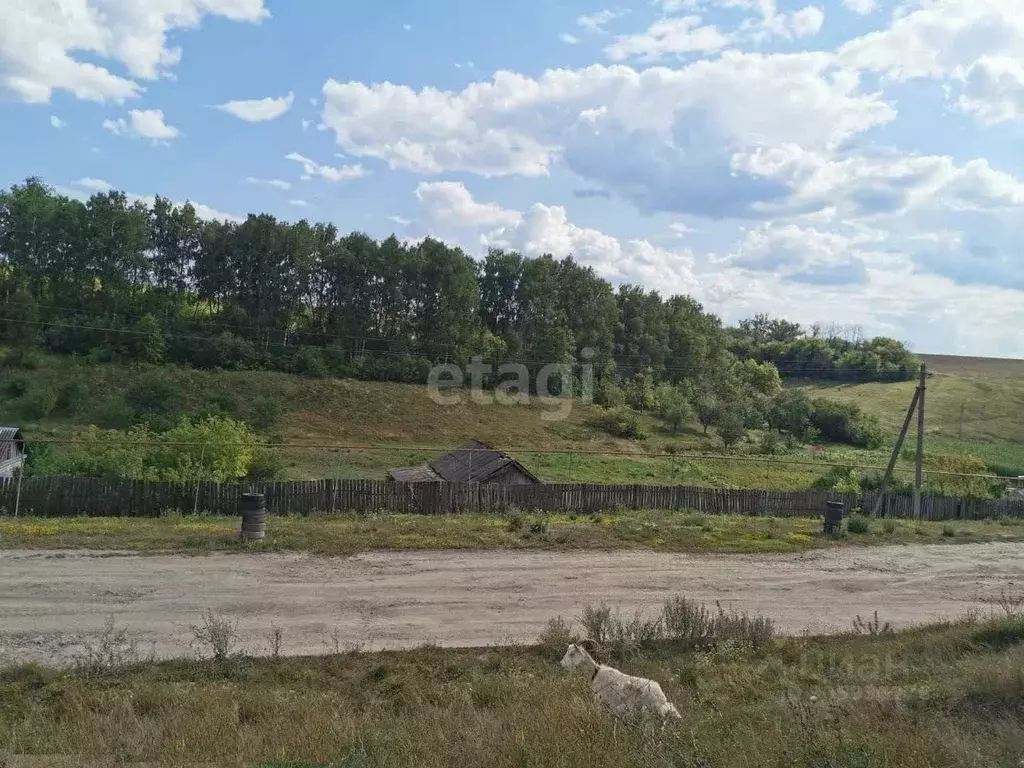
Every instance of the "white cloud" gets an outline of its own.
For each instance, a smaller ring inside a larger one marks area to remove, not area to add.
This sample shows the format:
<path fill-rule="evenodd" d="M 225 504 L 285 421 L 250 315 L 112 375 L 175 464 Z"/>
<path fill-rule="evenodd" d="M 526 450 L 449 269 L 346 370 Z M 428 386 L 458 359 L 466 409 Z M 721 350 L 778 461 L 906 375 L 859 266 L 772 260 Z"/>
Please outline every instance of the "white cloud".
<path fill-rule="evenodd" d="M 230 101 L 217 106 L 216 108 L 248 122 L 264 122 L 277 119 L 289 111 L 294 102 L 294 93 L 290 93 L 286 96 L 278 98 L 269 97 L 261 99 Z"/>
<path fill-rule="evenodd" d="M 606 9 L 590 15 L 585 15 L 578 17 L 577 22 L 578 26 L 593 32 L 603 32 L 606 25 L 612 21 L 625 15 L 627 12 L 619 11 L 614 11 Z"/>
<path fill-rule="evenodd" d="M 889 27 L 847 42 L 838 51 L 839 60 L 849 66 L 882 73 L 886 79 L 898 82 L 918 78 L 952 80 L 951 93 L 959 106 L 985 124 L 1024 119 L 1020 107 L 1024 82 L 1020 63 L 1024 58 L 1024 17 L 1018 0 L 917 0 L 915 9 L 898 13 Z"/>
<path fill-rule="evenodd" d="M 829 54 L 764 55 L 726 51 L 720 58 L 697 61 L 679 69 L 652 68 L 641 72 L 627 66 L 592 66 L 578 70 L 548 70 L 537 78 L 499 71 L 490 82 L 474 82 L 461 91 L 419 90 L 397 85 L 326 82 L 323 124 L 335 133 L 339 145 L 348 155 L 381 159 L 391 166 L 423 173 L 470 172 L 485 176 L 543 176 L 562 157 L 574 173 L 652 209 L 683 210 L 682 199 L 708 199 L 708 192 L 697 188 L 714 174 L 723 199 L 735 196 L 729 161 L 735 151 L 789 141 L 813 149 L 834 148 L 859 133 L 892 120 L 896 112 L 878 93 L 863 93 L 856 72 L 833 69 Z"/>
<path fill-rule="evenodd" d="M 1024 119 L 1024 67 L 1018 58 L 984 56 L 963 71 L 963 89 L 958 101 L 960 108 L 967 113 L 974 114 L 981 123 L 988 125 Z"/>
<path fill-rule="evenodd" d="M 874 11 L 876 6 L 876 0 L 843 0 L 844 5 L 850 10 L 857 14 L 866 15 Z"/>
<path fill-rule="evenodd" d="M 158 142 L 165 142 L 181 136 L 180 130 L 167 124 L 162 110 L 156 110 L 130 110 L 128 120 L 121 118 L 114 120 L 107 119 L 103 123 L 103 127 L 113 133 L 126 135 L 137 138 L 146 138 Z"/>
<path fill-rule="evenodd" d="M 664 18 L 651 25 L 645 33 L 619 36 L 604 50 L 612 61 L 624 61 L 631 58 L 637 58 L 642 61 L 652 61 L 666 56 L 693 53 L 711 53 L 725 48 L 729 43 L 729 38 L 718 31 L 714 25 L 702 25 L 700 17 L 696 16 Z"/>
<path fill-rule="evenodd" d="M 168 37 L 174 30 L 199 28 L 205 16 L 220 16 L 236 22 L 258 22 L 270 15 L 260 0 L 16 0 L 0 3 L 0 86 L 22 101 L 46 104 L 54 90 L 65 90 L 79 99 L 120 102 L 140 95 L 142 88 L 135 79 L 152 80 L 169 75 L 182 57 L 181 48 L 168 46 Z M 107 66 L 76 58 L 76 52 L 107 60 L 126 70 L 130 77 L 114 74 Z"/>
<path fill-rule="evenodd" d="M 411 31 L 413 27 L 412 26 L 411 24 L 405 23 L 407 24 L 403 24 L 403 29 L 406 31 Z"/>
<path fill-rule="evenodd" d="M 732 265 L 765 272 L 797 282 L 822 285 L 853 285 L 868 282 L 868 274 L 863 257 L 855 249 L 857 241 L 846 236 L 810 228 L 802 228 L 794 224 L 776 225 L 770 223 L 750 231 L 729 260 Z"/>
<path fill-rule="evenodd" d="M 297 207 L 308 207 L 308 202 L 304 200 L 300 199 L 293 199 L 288 201 L 290 205 Z"/>
<path fill-rule="evenodd" d="M 308 131 L 309 127 L 312 125 L 311 121 L 310 121 L 306 119 L 302 119 L 301 121 L 301 125 L 303 132 Z"/>
<path fill-rule="evenodd" d="M 405 218 L 397 215 L 390 215 L 386 217 L 387 220 L 400 226 L 407 226 L 411 224 L 411 220 Z"/>
<path fill-rule="evenodd" d="M 112 185 L 103 180 L 89 177 L 85 177 L 77 180 L 72 184 L 74 186 L 94 192 L 105 193 L 113 189 Z"/>
<path fill-rule="evenodd" d="M 696 287 L 692 272 L 693 256 L 688 250 L 673 251 L 659 248 L 644 240 L 623 241 L 595 229 L 580 227 L 569 220 L 565 207 L 535 204 L 525 213 L 504 208 L 498 204 L 477 202 L 465 186 L 458 182 L 420 183 L 416 192 L 429 234 L 456 241 L 472 238 L 467 244 L 480 250 L 487 247 L 510 248 L 532 257 L 549 253 L 561 258 L 570 254 L 579 262 L 593 267 L 598 274 L 609 280 L 661 284 L 668 280 L 682 290 Z"/>
<path fill-rule="evenodd" d="M 50 123 L 53 128 L 57 129 L 61 129 L 67 127 L 68 123 L 55 115 L 50 115 Z"/>
<path fill-rule="evenodd" d="M 480 228 L 496 228 L 515 227 L 521 222 L 522 216 L 517 212 L 504 209 L 496 204 L 482 204 L 474 201 L 471 194 L 462 182 L 441 182 L 431 183 L 423 182 L 418 185 L 415 194 L 432 223 L 459 227 Z"/>
<path fill-rule="evenodd" d="M 580 43 L 580 39 L 574 35 L 567 33 L 562 33 L 559 37 L 561 41 L 569 45 L 575 45 Z"/>
<path fill-rule="evenodd" d="M 327 181 L 336 182 L 354 179 L 366 176 L 368 172 L 360 164 L 345 166 L 339 169 L 331 166 L 321 165 L 310 159 L 298 153 L 292 152 L 285 159 L 303 164 L 304 179 L 318 177 Z"/>
<path fill-rule="evenodd" d="M 273 179 L 269 179 L 265 180 L 249 176 L 245 179 L 246 183 L 257 185 L 268 185 L 283 190 L 290 190 L 292 186 L 289 182 L 283 180 Z"/>
<path fill-rule="evenodd" d="M 900 215 L 912 210 L 981 211 L 1024 206 L 1024 184 L 1013 176 L 993 169 L 985 159 L 977 159 L 959 166 L 948 156 L 903 155 L 891 151 L 837 158 L 808 152 L 791 145 L 786 147 L 735 154 L 731 162 L 736 171 L 779 182 L 792 193 L 775 204 L 762 202 L 758 208 L 767 215 L 789 214 L 835 208 L 844 216 Z"/>
<path fill-rule="evenodd" d="M 669 225 L 669 229 L 675 237 L 681 238 L 687 235 L 700 231 L 682 222 L 674 222 Z"/>
<path fill-rule="evenodd" d="M 512 248 L 531 256 L 551 253 L 557 258 L 571 255 L 614 283 L 629 282 L 657 288 L 664 295 L 687 293 L 731 324 L 759 312 L 781 315 L 807 326 L 820 321 L 862 326 L 867 335 L 884 335 L 914 341 L 918 351 L 1024 357 L 1024 337 L 1017 331 L 1024 323 L 1022 292 L 992 285 L 963 285 L 946 276 L 924 271 L 912 254 L 892 249 L 885 233 L 861 228 L 845 234 L 786 224 L 767 224 L 745 234 L 721 257 L 680 249 L 661 249 L 644 240 L 625 241 L 601 231 L 573 224 L 562 207 L 536 204 L 524 213 L 475 201 L 462 184 L 452 184 L 437 194 L 418 194 L 428 234 L 462 244 L 470 254 L 482 256 L 488 247 Z"/>
<path fill-rule="evenodd" d="M 824 11 L 820 8 L 816 6 L 807 6 L 793 14 L 790 20 L 790 26 L 795 37 L 800 38 L 816 35 L 821 29 L 823 25 L 825 16 Z"/>

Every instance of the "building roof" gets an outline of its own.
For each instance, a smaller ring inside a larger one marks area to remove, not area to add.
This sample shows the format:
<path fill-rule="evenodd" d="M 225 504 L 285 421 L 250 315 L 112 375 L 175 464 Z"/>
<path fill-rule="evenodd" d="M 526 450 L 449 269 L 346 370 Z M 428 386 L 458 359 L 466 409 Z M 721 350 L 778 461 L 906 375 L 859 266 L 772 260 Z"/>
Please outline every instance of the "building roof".
<path fill-rule="evenodd" d="M 442 481 L 442 478 L 434 472 L 428 464 L 417 466 L 393 469 L 389 471 L 389 476 L 396 482 L 408 483 L 431 482 L 437 482 Z"/>
<path fill-rule="evenodd" d="M 485 482 L 507 468 L 511 465 L 535 482 L 541 482 L 513 458 L 479 441 L 471 440 L 458 449 L 439 458 L 430 463 L 430 467 L 444 480 L 451 482 Z"/>
<path fill-rule="evenodd" d="M 427 464 L 390 470 L 389 475 L 393 481 L 405 483 L 436 482 L 487 482 L 503 471 L 511 466 L 516 468 L 520 473 L 536 483 L 542 482 L 513 458 L 479 441 L 471 440 L 459 448 Z"/>
<path fill-rule="evenodd" d="M 19 428 L 15 427 L 8 427 L 0 426 L 0 441 L 11 441 L 11 440 L 24 443 L 24 438 Z"/>

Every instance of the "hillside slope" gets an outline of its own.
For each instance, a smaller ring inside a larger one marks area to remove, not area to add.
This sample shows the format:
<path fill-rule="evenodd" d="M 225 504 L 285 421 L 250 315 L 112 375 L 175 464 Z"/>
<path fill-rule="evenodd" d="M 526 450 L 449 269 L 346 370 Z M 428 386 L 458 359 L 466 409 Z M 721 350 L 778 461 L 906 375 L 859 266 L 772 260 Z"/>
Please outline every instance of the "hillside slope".
<path fill-rule="evenodd" d="M 284 479 L 381 478 L 389 468 L 425 461 L 473 437 L 510 451 L 544 479 L 586 482 L 693 484 L 732 487 L 805 488 L 824 470 L 811 466 L 764 463 L 758 455 L 740 462 L 689 458 L 692 453 L 721 453 L 721 446 L 713 430 L 706 436 L 696 424 L 674 436 L 654 418 L 643 417 L 651 438 L 642 442 L 611 438 L 598 424 L 601 409 L 576 402 L 564 421 L 548 421 L 541 417 L 552 409 L 535 398 L 529 406 L 480 405 L 465 393 L 459 405 L 442 405 L 433 401 L 425 386 L 302 377 L 272 372 L 208 372 L 165 365 L 159 370 L 180 394 L 180 413 L 195 416 L 211 406 L 251 421 L 261 400 L 275 402 L 281 415 L 264 433 L 269 442 L 291 444 L 282 450 Z M 928 416 L 928 452 L 979 455 L 1000 474 L 1024 474 L 1024 362 L 936 358 L 927 360 L 936 372 L 929 381 Z M 69 439 L 77 427 L 88 424 L 109 425 L 124 414 L 124 393 L 141 374 L 141 369 L 109 364 L 90 364 L 75 358 L 43 357 L 34 370 L 0 370 L 0 422 L 23 426 L 29 439 Z M 855 403 L 880 417 L 894 439 L 913 392 L 913 383 L 811 386 L 815 395 Z M 871 452 L 837 447 L 813 447 L 785 458 L 823 463 L 883 465 L 889 448 Z M 73 381 L 80 391 L 75 404 L 62 403 L 62 394 Z M 964 440 L 959 439 L 960 404 L 964 406 Z M 646 453 L 675 452 L 670 458 L 644 457 Z M 757 449 L 750 442 L 740 450 L 752 455 Z M 900 464 L 904 472 L 910 467 L 909 455 Z M 563 451 L 555 455 L 530 451 Z"/>

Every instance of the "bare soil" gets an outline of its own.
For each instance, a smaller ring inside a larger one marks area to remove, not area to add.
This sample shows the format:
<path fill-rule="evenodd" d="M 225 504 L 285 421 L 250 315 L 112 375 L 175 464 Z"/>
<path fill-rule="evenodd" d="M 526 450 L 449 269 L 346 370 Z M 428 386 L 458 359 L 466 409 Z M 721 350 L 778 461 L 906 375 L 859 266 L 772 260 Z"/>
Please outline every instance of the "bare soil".
<path fill-rule="evenodd" d="M 576 617 L 584 605 L 603 602 L 627 610 L 655 610 L 666 596 L 679 593 L 713 604 L 774 618 L 784 633 L 831 633 L 850 629 L 854 618 L 878 612 L 880 619 L 902 627 L 957 617 L 974 608 L 988 614 L 1002 592 L 1024 585 L 1024 544 L 984 544 L 980 545 L 838 548 L 795 555 L 714 556 L 639 552 L 575 553 L 487 551 L 461 552 L 372 553 L 346 558 L 288 554 L 181 556 L 139 556 L 98 552 L 0 551 L 0 664 L 33 661 L 61 664 L 71 661 L 85 642 L 96 643 L 108 616 L 130 633 L 144 654 L 179 657 L 191 653 L 192 631 L 206 609 L 236 621 L 242 649 L 253 654 L 269 654 L 271 626 L 283 629 L 282 653 L 315 654 L 353 648 L 408 648 L 430 643 L 448 646 L 478 646 L 536 639 L 547 620 L 555 616 Z"/>

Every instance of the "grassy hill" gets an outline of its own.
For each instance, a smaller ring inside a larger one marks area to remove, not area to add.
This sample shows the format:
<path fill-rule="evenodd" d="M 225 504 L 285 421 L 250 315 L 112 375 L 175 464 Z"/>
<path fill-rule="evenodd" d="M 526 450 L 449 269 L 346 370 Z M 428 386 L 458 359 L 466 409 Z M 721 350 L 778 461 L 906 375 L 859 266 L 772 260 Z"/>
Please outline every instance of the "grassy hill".
<path fill-rule="evenodd" d="M 1007 475 L 1024 474 L 1024 360 L 921 355 L 930 372 L 926 401 L 926 421 L 927 449 L 932 452 L 979 455 L 994 470 Z M 892 384 L 873 383 L 852 385 L 814 385 L 807 387 L 818 395 L 839 401 L 853 403 L 878 416 L 895 437 L 902 423 L 916 387 L 915 382 Z"/>
<path fill-rule="evenodd" d="M 528 467 L 544 479 L 582 482 L 692 484 L 729 487 L 805 488 L 825 470 L 820 466 L 765 463 L 760 455 L 741 462 L 696 458 L 692 455 L 723 452 L 713 429 L 707 436 L 694 424 L 675 436 L 654 418 L 643 417 L 651 438 L 641 442 L 613 438 L 599 427 L 600 408 L 576 403 L 565 421 L 547 421 L 541 416 L 551 408 L 534 399 L 529 406 L 480 405 L 465 395 L 459 405 L 439 405 L 430 398 L 427 387 L 376 382 L 307 378 L 272 372 L 208 372 L 167 366 L 160 369 L 180 394 L 180 413 L 195 415 L 213 408 L 252 421 L 261 401 L 274 403 L 281 416 L 263 431 L 269 442 L 291 444 L 281 450 L 285 479 L 348 478 L 381 478 L 389 468 L 425 461 L 473 437 L 515 453 Z M 965 358 L 927 358 L 935 373 L 928 383 L 928 452 L 980 455 L 992 469 L 1005 474 L 1024 474 L 1024 361 L 973 360 Z M 69 358 L 43 357 L 33 370 L 0 370 L 0 423 L 21 425 L 30 439 L 66 439 L 85 424 L 111 425 L 125 418 L 125 395 L 142 370 Z M 894 439 L 915 386 L 907 384 L 811 386 L 817 396 L 855 403 L 880 417 Z M 889 448 L 872 451 L 814 446 L 780 458 L 824 464 L 885 465 Z M 755 434 L 738 451 L 755 455 Z M 964 410 L 963 440 L 960 436 L 960 407 Z M 909 455 L 901 463 L 901 472 L 910 470 Z M 675 453 L 670 457 L 649 457 L 645 453 Z M 556 454 L 533 453 L 547 450 L 562 451 Z"/>

